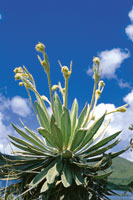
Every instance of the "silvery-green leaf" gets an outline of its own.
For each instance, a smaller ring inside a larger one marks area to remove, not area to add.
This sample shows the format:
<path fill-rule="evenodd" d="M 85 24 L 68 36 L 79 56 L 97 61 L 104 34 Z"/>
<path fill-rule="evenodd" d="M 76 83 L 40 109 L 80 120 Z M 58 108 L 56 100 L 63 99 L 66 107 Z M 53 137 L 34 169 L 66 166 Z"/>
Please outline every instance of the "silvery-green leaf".
<path fill-rule="evenodd" d="M 54 114 L 56 122 L 59 127 L 60 129 L 61 127 L 61 117 L 63 110 L 62 109 L 62 105 L 59 97 L 55 91 L 54 100 Z"/>
<path fill-rule="evenodd" d="M 78 130 L 75 134 L 73 139 L 72 142 L 70 149 L 72 152 L 74 150 L 81 144 L 85 137 L 87 132 L 87 129 L 86 129 L 80 128 L 82 129 L 78 129 Z"/>
<path fill-rule="evenodd" d="M 89 143 L 94 136 L 97 132 L 104 120 L 105 116 L 105 113 L 104 115 L 95 121 L 88 130 L 83 140 L 79 146 L 74 150 L 77 151 L 83 148 L 87 143 L 89 146 Z"/>
<path fill-rule="evenodd" d="M 84 184 L 84 179 L 82 175 L 81 176 L 81 171 L 79 170 L 74 170 L 73 174 L 75 182 L 78 186 Z"/>
<path fill-rule="evenodd" d="M 75 99 L 72 106 L 71 111 L 70 117 L 71 119 L 71 137 L 72 135 L 71 139 L 73 137 L 75 128 L 76 128 L 77 120 L 78 108 L 78 104 L 77 99 Z"/>
<path fill-rule="evenodd" d="M 49 188 L 49 186 L 47 182 L 48 181 L 45 181 L 41 188 L 40 194 L 41 193 L 46 192 Z"/>
<path fill-rule="evenodd" d="M 76 129 L 77 130 L 81 128 L 83 124 L 86 117 L 86 115 L 88 106 L 87 103 L 81 112 L 78 120 L 78 121 Z"/>
<path fill-rule="evenodd" d="M 36 109 L 40 120 L 41 126 L 48 130 L 49 132 L 50 130 L 50 124 L 49 119 L 46 114 L 43 110 L 42 108 L 36 100 L 35 105 Z"/>
<path fill-rule="evenodd" d="M 63 171 L 61 177 L 61 181 L 62 179 L 63 186 L 67 188 L 67 187 L 71 186 L 73 177 L 73 175 L 70 168 L 65 164 L 67 163 L 64 163 Z"/>
<path fill-rule="evenodd" d="M 71 122 L 70 118 L 69 111 L 66 107 L 63 107 L 63 113 L 61 117 L 61 129 L 63 136 L 63 147 L 66 148 L 67 148 L 71 134 Z"/>
<path fill-rule="evenodd" d="M 86 159 L 87 157 L 91 157 L 99 155 L 104 153 L 108 150 L 112 148 L 117 145 L 120 141 L 121 140 L 116 140 L 115 142 L 111 144 L 106 146 L 106 147 L 101 148 L 97 150 L 95 150 L 87 154 L 85 154 Z"/>
<path fill-rule="evenodd" d="M 57 145 L 60 150 L 64 149 L 63 148 L 63 135 L 61 130 L 57 125 L 55 121 L 55 119 L 53 115 L 52 115 L 50 124 L 51 130 L 51 134 L 55 144 Z"/>
<path fill-rule="evenodd" d="M 101 147 L 105 145 L 117 137 L 121 132 L 120 130 L 119 132 L 117 132 L 114 134 L 108 137 L 107 137 L 101 141 L 97 143 L 82 153 L 84 153 L 85 154 L 92 151 L 96 150 Z"/>
<path fill-rule="evenodd" d="M 100 175 L 93 176 L 94 179 L 98 180 L 106 178 L 111 175 L 113 171 Z"/>
<path fill-rule="evenodd" d="M 30 136 L 26 133 L 21 130 L 12 123 L 13 128 L 17 131 L 16 132 L 20 133 L 18 134 L 20 135 L 30 142 L 32 144 L 33 144 L 38 147 L 42 149 L 45 149 L 44 145 L 40 144 L 40 142 L 39 142 L 35 139 Z"/>
<path fill-rule="evenodd" d="M 38 184 L 44 180 L 45 180 L 47 174 L 50 168 L 53 167 L 57 160 L 55 160 L 52 162 L 46 167 L 38 174 L 36 175 L 30 183 L 29 185 L 32 186 L 38 185 Z"/>

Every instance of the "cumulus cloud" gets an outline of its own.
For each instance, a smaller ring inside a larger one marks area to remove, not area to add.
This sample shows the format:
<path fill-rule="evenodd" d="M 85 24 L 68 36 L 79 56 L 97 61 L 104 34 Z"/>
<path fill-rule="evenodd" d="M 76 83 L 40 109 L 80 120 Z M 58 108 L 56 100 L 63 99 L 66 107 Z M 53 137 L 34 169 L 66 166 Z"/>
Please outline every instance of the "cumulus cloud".
<path fill-rule="evenodd" d="M 118 112 L 113 114 L 107 115 L 106 119 L 111 119 L 111 121 L 107 130 L 107 135 L 111 135 L 116 132 L 122 130 L 122 132 L 119 137 L 121 140 L 121 141 L 115 149 L 114 147 L 114 151 L 119 151 L 119 150 L 124 148 L 129 145 L 130 139 L 133 138 L 133 134 L 131 130 L 128 129 L 131 124 L 133 124 L 133 90 L 123 98 L 123 100 L 124 102 L 129 104 L 129 105 L 126 112 L 122 113 Z M 115 110 L 116 108 L 114 104 L 102 104 L 104 103 L 100 104 L 96 107 L 96 111 L 95 113 L 96 115 L 96 119 L 101 116 L 101 114 L 105 112 L 105 111 L 109 112 Z M 132 161 L 133 161 L 133 154 L 129 149 L 128 151 L 121 155 L 123 157 Z"/>
<path fill-rule="evenodd" d="M 131 10 L 128 14 L 128 15 L 130 19 L 132 23 L 133 21 L 133 6 Z"/>
<path fill-rule="evenodd" d="M 128 15 L 130 19 L 132 24 L 128 25 L 125 29 L 125 32 L 131 41 L 133 42 L 133 6 L 131 10 L 128 14 Z"/>
<path fill-rule="evenodd" d="M 125 50 L 125 51 L 119 48 L 115 48 L 111 50 L 106 50 L 99 53 L 100 61 L 101 59 L 100 64 L 100 66 L 102 70 L 102 77 L 109 79 L 114 78 L 116 78 L 116 70 L 120 67 L 124 60 L 128 58 L 130 55 L 129 51 L 127 50 Z M 88 75 L 92 75 L 93 70 L 89 68 L 87 72 Z"/>
<path fill-rule="evenodd" d="M 28 100 L 23 98 L 19 96 L 16 96 L 11 99 L 9 98 L 7 98 L 1 94 L 0 95 L 0 111 L 2 111 L 3 112 L 8 110 L 9 112 L 9 110 L 14 113 L 22 117 L 27 117 L 30 113 L 31 115 L 31 108 Z"/>
<path fill-rule="evenodd" d="M 129 25 L 125 28 L 125 31 L 130 40 L 133 42 L 133 24 Z"/>
<path fill-rule="evenodd" d="M 99 55 L 99 56 L 101 60 L 100 65 L 102 69 L 102 76 L 109 79 L 111 78 L 115 78 L 116 74 L 115 74 L 117 69 L 121 67 L 120 66 L 126 58 L 127 59 L 130 55 L 129 51 L 125 51 L 119 48 L 115 48 L 111 50 L 106 50 L 101 52 Z"/>
<path fill-rule="evenodd" d="M 8 135 L 13 133 L 13 131 L 10 126 L 5 124 L 4 121 L 4 116 L 2 112 L 0 112 L 0 152 L 5 153 L 9 153 L 11 150 L 8 140 Z"/>
<path fill-rule="evenodd" d="M 131 106 L 133 107 L 133 90 L 122 99 Z"/>
<path fill-rule="evenodd" d="M 11 107 L 13 112 L 23 117 L 25 117 L 31 113 L 30 106 L 29 108 L 28 101 L 27 100 L 22 98 L 23 97 L 17 96 L 13 98 L 12 98 L 10 102 Z"/>
<path fill-rule="evenodd" d="M 18 96 L 13 97 L 12 99 L 8 98 L 7 98 L 1 94 L 0 95 L 0 152 L 5 153 L 10 153 L 11 151 L 11 145 L 8 139 L 8 135 L 16 135 L 16 133 L 10 125 L 11 120 L 13 121 L 15 120 L 15 116 L 18 115 L 21 117 L 25 117 L 31 114 L 31 108 L 30 108 L 28 100 Z M 15 147 L 12 148 L 15 149 Z"/>

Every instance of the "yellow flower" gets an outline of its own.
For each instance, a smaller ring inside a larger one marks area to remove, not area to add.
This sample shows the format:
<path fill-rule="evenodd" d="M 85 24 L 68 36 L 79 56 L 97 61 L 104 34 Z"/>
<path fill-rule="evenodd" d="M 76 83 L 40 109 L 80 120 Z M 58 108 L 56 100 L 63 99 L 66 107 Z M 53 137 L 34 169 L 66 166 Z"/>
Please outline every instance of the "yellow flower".
<path fill-rule="evenodd" d="M 42 95 L 41 98 L 42 100 L 47 101 L 48 100 L 46 96 L 44 95 Z"/>
<path fill-rule="evenodd" d="M 58 89 L 58 85 L 53 85 L 52 90 L 55 91 Z"/>
<path fill-rule="evenodd" d="M 39 42 L 35 47 L 36 50 L 40 52 L 44 52 L 45 48 L 45 45 L 43 43 Z"/>
<path fill-rule="evenodd" d="M 19 67 L 14 69 L 14 73 L 23 73 L 23 71 L 22 67 Z"/>
<path fill-rule="evenodd" d="M 16 68 L 12 71 L 14 71 L 14 73 L 18 73 L 18 68 Z"/>
<path fill-rule="evenodd" d="M 63 66 L 62 68 L 62 72 L 65 73 L 67 73 L 69 70 L 67 66 Z"/>
<path fill-rule="evenodd" d="M 102 92 L 98 89 L 97 91 L 96 89 L 96 98 L 98 99 L 100 97 L 101 93 Z"/>
<path fill-rule="evenodd" d="M 98 66 L 100 63 L 100 59 L 98 57 L 94 57 L 93 60 L 93 62 L 97 64 Z"/>
<path fill-rule="evenodd" d="M 20 80 L 21 78 L 21 74 L 20 73 L 16 73 L 15 78 L 15 80 Z"/>
<path fill-rule="evenodd" d="M 24 83 L 23 82 L 19 82 L 19 86 L 23 86 Z"/>
<path fill-rule="evenodd" d="M 102 79 L 99 83 L 99 88 L 101 88 L 105 86 L 105 84 L 103 80 Z"/>
<path fill-rule="evenodd" d="M 18 71 L 19 73 L 23 73 L 23 71 L 22 67 L 18 67 Z"/>
<path fill-rule="evenodd" d="M 63 66 L 62 69 L 62 73 L 63 73 L 65 78 L 69 78 L 71 74 L 71 72 L 68 68 L 67 66 Z"/>

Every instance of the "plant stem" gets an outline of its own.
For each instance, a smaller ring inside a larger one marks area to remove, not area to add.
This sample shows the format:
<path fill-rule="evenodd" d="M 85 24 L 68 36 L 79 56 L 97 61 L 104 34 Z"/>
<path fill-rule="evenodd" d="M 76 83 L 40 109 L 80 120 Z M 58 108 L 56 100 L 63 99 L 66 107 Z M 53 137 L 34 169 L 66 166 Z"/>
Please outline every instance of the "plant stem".
<path fill-rule="evenodd" d="M 31 104 L 36 116 L 39 123 L 40 123 L 40 121 L 38 117 L 38 115 L 34 107 L 33 103 L 29 90 L 26 88 L 28 94 Z"/>
<path fill-rule="evenodd" d="M 95 81 L 93 91 L 91 102 L 89 109 L 89 111 L 83 126 L 86 126 L 86 124 L 89 118 L 91 110 L 92 110 L 93 102 L 94 104 L 95 94 L 96 90 L 98 81 L 96 79 Z"/>
<path fill-rule="evenodd" d="M 33 89 L 33 90 L 40 105 L 44 111 L 48 119 L 50 120 L 50 117 L 47 110 L 44 102 L 41 98 L 40 94 L 38 93 L 36 89 Z"/>
<path fill-rule="evenodd" d="M 67 107 L 67 99 L 68 87 L 68 78 L 65 78 L 65 99 L 64 106 Z"/>
<path fill-rule="evenodd" d="M 94 114 L 97 102 L 98 102 L 98 98 L 95 98 L 94 106 L 93 107 L 92 111 L 91 118 L 88 119 L 88 124 L 90 122 L 92 117 Z"/>
<path fill-rule="evenodd" d="M 48 80 L 49 90 L 50 94 L 50 98 L 52 111 L 54 113 L 53 103 L 52 92 L 51 85 L 50 72 L 47 73 Z"/>

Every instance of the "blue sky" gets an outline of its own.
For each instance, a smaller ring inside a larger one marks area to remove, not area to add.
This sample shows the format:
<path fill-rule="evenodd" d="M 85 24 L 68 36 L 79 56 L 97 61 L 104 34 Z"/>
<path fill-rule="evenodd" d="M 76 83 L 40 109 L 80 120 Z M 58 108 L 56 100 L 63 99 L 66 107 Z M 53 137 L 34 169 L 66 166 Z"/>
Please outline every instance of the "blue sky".
<path fill-rule="evenodd" d="M 100 111 L 106 108 L 111 109 L 129 103 L 127 113 L 123 113 L 121 118 L 119 113 L 112 117 L 112 123 L 110 127 L 113 131 L 117 127 L 123 130 L 122 141 L 122 147 L 129 143 L 129 139 L 132 137 L 132 133 L 128 131 L 128 127 L 133 121 L 133 60 L 133 13 L 132 9 L 133 3 L 131 0 L 122 1 L 118 0 L 109 1 L 105 0 L 64 1 L 58 0 L 54 1 L 50 0 L 29 1 L 23 0 L 1 0 L 0 9 L 0 65 L 1 69 L 0 78 L 0 125 L 1 141 L 0 150 L 6 142 L 7 134 L 15 134 L 10 126 L 11 121 L 17 123 L 20 116 L 25 123 L 32 125 L 34 115 L 28 102 L 26 91 L 18 86 L 18 82 L 14 80 L 13 68 L 20 66 L 25 65 L 33 75 L 35 79 L 37 87 L 40 93 L 49 96 L 48 91 L 47 80 L 42 68 L 37 59 L 37 53 L 34 46 L 40 41 L 46 44 L 46 51 L 49 57 L 51 69 L 51 74 L 52 84 L 57 84 L 59 80 L 63 85 L 63 78 L 57 61 L 60 60 L 63 65 L 69 65 L 71 59 L 73 62 L 73 72 L 69 82 L 69 87 L 68 106 L 70 109 L 73 99 L 76 97 L 79 103 L 79 110 L 82 109 L 86 101 L 90 102 L 93 84 L 93 79 L 91 78 L 92 56 L 100 56 L 103 69 L 103 79 L 106 85 L 103 93 L 99 101 L 99 107 Z M 131 160 L 133 160 L 133 156 L 130 151 L 125 155 Z M 34 123 L 34 130 L 38 123 Z"/>

